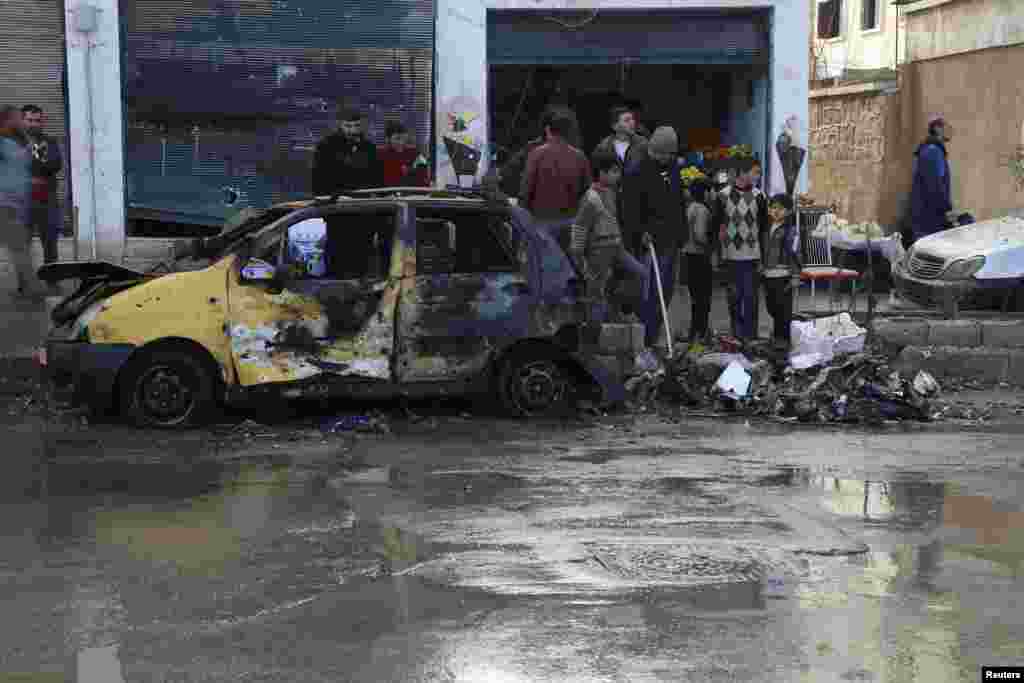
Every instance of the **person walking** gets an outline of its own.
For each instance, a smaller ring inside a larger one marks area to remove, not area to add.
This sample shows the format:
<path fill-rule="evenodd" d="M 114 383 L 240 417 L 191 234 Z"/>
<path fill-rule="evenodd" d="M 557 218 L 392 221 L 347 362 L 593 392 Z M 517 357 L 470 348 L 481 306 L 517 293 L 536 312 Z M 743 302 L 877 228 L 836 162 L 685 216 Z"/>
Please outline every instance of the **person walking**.
<path fill-rule="evenodd" d="M 947 222 L 951 222 L 950 215 L 953 210 L 951 194 L 951 172 L 947 154 L 947 146 L 952 137 L 952 132 L 942 116 L 932 116 L 928 122 L 928 134 L 926 140 L 916 149 L 910 204 L 911 229 L 913 241 L 942 230 L 946 228 Z"/>
<path fill-rule="evenodd" d="M 44 111 L 36 105 L 25 105 L 21 110 L 25 133 L 30 145 L 32 156 L 31 202 L 28 217 L 30 230 L 38 234 L 43 245 L 44 263 L 51 263 L 58 260 L 58 241 L 63 220 L 61 210 L 57 200 L 57 176 L 63 166 L 63 159 L 59 144 L 56 139 L 44 133 L 46 119 Z"/>
<path fill-rule="evenodd" d="M 315 196 L 329 196 L 354 190 L 380 187 L 383 181 L 382 173 L 375 146 L 365 137 L 362 114 L 355 110 L 344 110 L 339 118 L 340 129 L 322 140 L 317 146 L 314 155 L 312 174 L 312 189 Z"/>
<path fill-rule="evenodd" d="M 571 120 L 563 112 L 548 113 L 544 122 L 545 143 L 532 151 L 529 155 L 520 190 L 521 203 L 539 221 L 548 224 L 548 229 L 564 249 L 568 247 L 568 226 L 575 215 L 581 199 L 591 182 L 591 170 L 589 162 L 579 149 L 569 144 L 567 137 L 571 132 Z"/>
<path fill-rule="evenodd" d="M 16 108 L 9 106 L 0 110 L 0 241 L 9 251 L 16 273 L 19 295 L 41 299 L 46 293 L 34 270 L 31 249 L 31 232 L 28 223 L 32 182 L 32 155 L 27 138 L 24 134 L 21 111 Z"/>
<path fill-rule="evenodd" d="M 718 229 L 723 262 L 729 271 L 729 295 L 735 335 L 742 341 L 747 342 L 757 337 L 754 309 L 759 305 L 757 294 L 758 269 L 762 257 L 760 239 L 763 228 L 767 223 L 767 202 L 763 192 L 753 186 L 752 179 L 748 173 L 740 176 L 729 186 L 718 193 L 714 222 Z"/>
<path fill-rule="evenodd" d="M 692 343 L 707 339 L 710 333 L 709 322 L 713 284 L 713 274 L 711 257 L 713 237 L 711 226 L 712 216 L 707 203 L 707 185 L 701 181 L 695 181 L 689 188 L 691 199 L 686 211 L 686 218 L 689 229 L 689 236 L 683 247 L 686 263 L 685 273 L 691 301 L 691 319 L 688 340 Z"/>
<path fill-rule="evenodd" d="M 569 253 L 586 283 L 586 294 L 597 308 L 607 310 L 607 290 L 614 269 L 618 267 L 639 281 L 642 291 L 646 285 L 647 272 L 643 265 L 625 250 L 617 212 L 618 203 L 617 198 L 622 172 L 621 165 L 613 153 L 595 152 L 592 159 L 595 180 L 582 199 L 571 229 Z M 627 313 L 623 311 L 615 311 L 615 319 L 625 320 Z"/>
<path fill-rule="evenodd" d="M 640 318 L 644 325 L 647 347 L 655 344 L 661 321 L 660 301 L 656 290 L 655 267 L 664 288 L 665 304 L 669 308 L 674 292 L 674 280 L 676 257 L 681 245 L 688 241 L 688 228 L 682 210 L 681 166 L 678 160 L 678 136 L 672 127 L 659 127 L 651 136 L 645 157 L 626 170 L 623 185 L 623 199 L 621 205 L 625 212 L 623 223 L 632 253 L 643 263 L 649 264 L 646 293 L 641 309 Z M 652 262 L 649 247 L 653 243 L 658 263 Z"/>
<path fill-rule="evenodd" d="M 783 193 L 773 195 L 768 206 L 769 227 L 766 234 L 762 271 L 767 309 L 773 320 L 773 340 L 776 345 L 787 350 L 790 348 L 794 293 L 799 286 L 802 267 L 800 248 L 800 233 L 795 221 L 792 198 Z"/>

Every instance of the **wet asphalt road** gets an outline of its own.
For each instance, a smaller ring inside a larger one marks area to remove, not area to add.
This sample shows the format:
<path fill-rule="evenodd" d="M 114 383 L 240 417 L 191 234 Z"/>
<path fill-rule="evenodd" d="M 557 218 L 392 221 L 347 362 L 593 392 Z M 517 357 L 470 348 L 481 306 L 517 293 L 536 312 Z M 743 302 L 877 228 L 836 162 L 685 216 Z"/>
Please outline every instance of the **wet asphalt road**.
<path fill-rule="evenodd" d="M 214 440 L 207 432 L 174 435 L 137 432 L 115 426 L 76 428 L 11 417 L 3 426 L 5 472 L 0 482 L 0 620 L 0 680 L 112 683 L 143 681 L 799 681 L 977 681 L 981 665 L 1024 664 L 1024 511 L 1020 502 L 1024 472 L 1019 433 L 897 428 L 878 433 L 815 429 L 705 419 L 675 422 L 648 416 L 559 425 L 448 417 L 394 428 L 393 435 L 319 435 L 310 430 Z"/>

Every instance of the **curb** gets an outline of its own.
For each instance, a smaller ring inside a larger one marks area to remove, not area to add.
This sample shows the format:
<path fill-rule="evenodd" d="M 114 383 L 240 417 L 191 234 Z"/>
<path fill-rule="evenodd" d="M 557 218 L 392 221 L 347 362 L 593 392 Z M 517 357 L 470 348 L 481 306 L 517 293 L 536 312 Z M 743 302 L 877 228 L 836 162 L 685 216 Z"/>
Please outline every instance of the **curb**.
<path fill-rule="evenodd" d="M 934 320 L 916 317 L 896 317 L 876 321 L 874 325 L 876 335 L 881 339 L 896 346 L 937 347 L 947 347 L 1005 349 L 1009 350 L 1024 349 L 1024 321 L 1016 320 Z"/>
<path fill-rule="evenodd" d="M 925 370 L 938 379 L 969 377 L 988 384 L 1005 383 L 1015 386 L 1024 385 L 1024 349 L 1016 349 L 992 347 L 979 347 L 971 348 L 954 346 L 923 347 L 919 346 L 906 346 L 900 353 L 895 366 L 905 376 L 913 376 L 920 370 Z"/>

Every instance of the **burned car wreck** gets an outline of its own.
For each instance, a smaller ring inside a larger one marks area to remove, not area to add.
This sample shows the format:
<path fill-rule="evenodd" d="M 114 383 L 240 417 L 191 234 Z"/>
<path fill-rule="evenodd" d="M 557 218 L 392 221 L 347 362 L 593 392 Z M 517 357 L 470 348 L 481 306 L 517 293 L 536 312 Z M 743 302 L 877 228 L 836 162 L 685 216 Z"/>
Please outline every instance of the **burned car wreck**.
<path fill-rule="evenodd" d="M 44 281 L 78 280 L 81 286 L 52 312 L 54 326 L 41 357 L 55 386 L 71 389 L 74 401 L 100 411 L 116 411 L 137 425 L 171 427 L 204 422 L 221 404 L 247 400 L 267 390 L 288 398 L 341 396 L 375 398 L 476 393 L 497 395 L 509 410 L 526 417 L 560 410 L 575 396 L 611 400 L 623 397 L 622 378 L 600 361 L 601 320 L 589 316 L 590 307 L 577 294 L 576 272 L 558 244 L 521 209 L 482 197 L 377 191 L 277 206 L 178 252 L 177 257 L 205 259 L 205 268 L 164 273 L 141 273 L 103 262 L 47 264 L 38 271 Z M 300 232 L 307 241 L 323 234 L 313 247 L 299 249 L 289 242 Z"/>

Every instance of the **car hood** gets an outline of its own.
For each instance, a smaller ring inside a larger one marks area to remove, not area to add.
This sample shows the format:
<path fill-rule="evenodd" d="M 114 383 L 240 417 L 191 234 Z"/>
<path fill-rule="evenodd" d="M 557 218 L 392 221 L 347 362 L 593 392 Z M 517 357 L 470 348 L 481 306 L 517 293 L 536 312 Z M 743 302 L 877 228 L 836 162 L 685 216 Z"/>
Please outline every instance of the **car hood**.
<path fill-rule="evenodd" d="M 60 262 L 47 264 L 39 268 L 37 272 L 39 279 L 45 282 L 52 283 L 76 279 L 80 281 L 77 290 L 62 300 L 51 312 L 51 321 L 58 328 L 75 319 L 92 304 L 116 293 L 161 276 L 143 273 L 108 262 L 98 261 L 86 261 L 82 262 Z"/>
<path fill-rule="evenodd" d="M 947 259 L 956 258 L 969 258 L 975 256 L 986 256 L 1013 249 L 1024 247 L 1024 219 L 1013 217 L 1003 217 L 943 231 L 923 238 L 915 242 L 915 248 L 928 254 Z"/>

